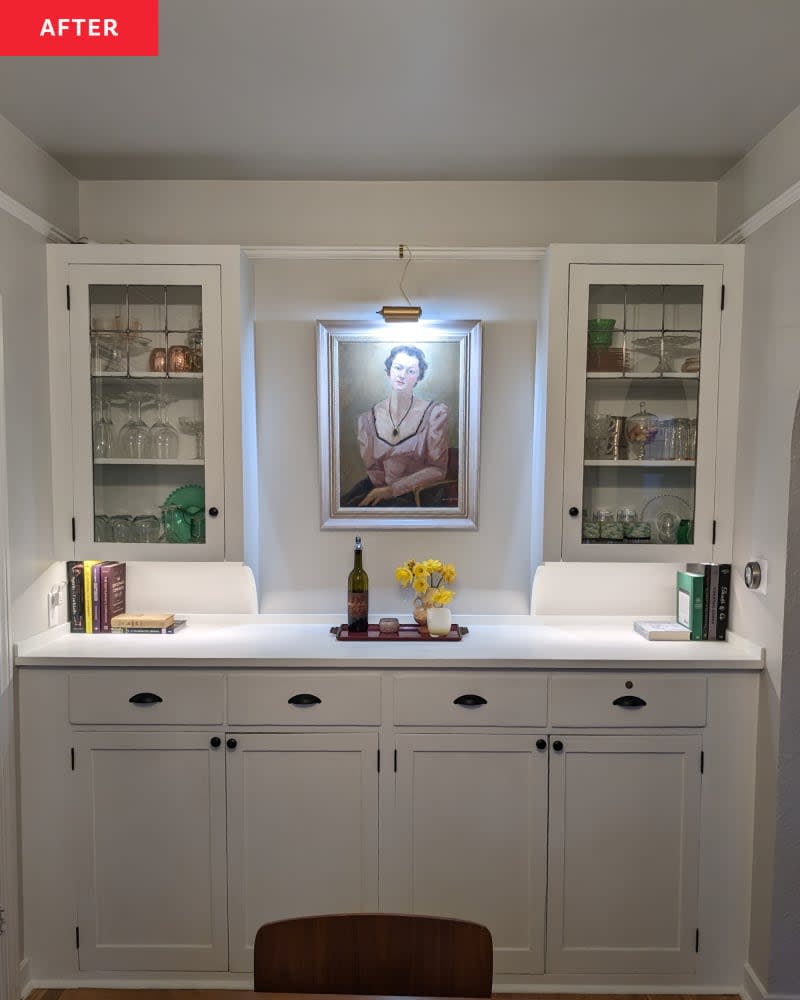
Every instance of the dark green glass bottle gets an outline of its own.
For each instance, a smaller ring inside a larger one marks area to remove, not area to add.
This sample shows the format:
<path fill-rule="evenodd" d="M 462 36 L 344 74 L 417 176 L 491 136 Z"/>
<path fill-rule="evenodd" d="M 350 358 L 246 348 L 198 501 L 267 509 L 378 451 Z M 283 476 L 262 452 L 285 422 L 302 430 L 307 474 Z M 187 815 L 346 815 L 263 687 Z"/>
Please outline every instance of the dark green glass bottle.
<path fill-rule="evenodd" d="M 350 633 L 366 633 L 368 629 L 368 573 L 363 569 L 362 556 L 362 544 L 360 536 L 356 536 L 354 548 L 354 565 L 348 576 L 348 595 L 347 599 L 348 629 Z"/>

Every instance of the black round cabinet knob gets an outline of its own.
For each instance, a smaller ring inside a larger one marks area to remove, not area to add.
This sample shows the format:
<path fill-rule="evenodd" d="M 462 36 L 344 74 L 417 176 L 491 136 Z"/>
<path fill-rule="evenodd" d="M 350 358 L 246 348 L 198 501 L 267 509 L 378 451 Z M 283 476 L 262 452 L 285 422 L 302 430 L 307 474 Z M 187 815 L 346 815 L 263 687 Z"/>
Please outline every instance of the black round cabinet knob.
<path fill-rule="evenodd" d="M 208 513 L 210 517 L 217 517 L 219 513 L 219 508 L 213 506 L 208 509 Z"/>
<path fill-rule="evenodd" d="M 229 738 L 226 742 L 227 749 L 233 750 L 237 747 L 238 743 L 235 738 Z"/>
<path fill-rule="evenodd" d="M 571 506 L 568 511 L 569 515 L 572 517 L 576 517 L 580 514 L 579 508 L 575 506 Z"/>
<path fill-rule="evenodd" d="M 216 748 L 220 747 L 222 741 L 220 737 L 215 736 L 210 739 L 210 743 L 211 747 Z"/>
<path fill-rule="evenodd" d="M 547 746 L 546 739 L 541 738 L 536 741 L 536 748 L 540 750 L 545 750 Z"/>
<path fill-rule="evenodd" d="M 552 745 L 555 752 L 559 752 L 563 750 L 563 743 L 559 740 L 555 740 Z"/>

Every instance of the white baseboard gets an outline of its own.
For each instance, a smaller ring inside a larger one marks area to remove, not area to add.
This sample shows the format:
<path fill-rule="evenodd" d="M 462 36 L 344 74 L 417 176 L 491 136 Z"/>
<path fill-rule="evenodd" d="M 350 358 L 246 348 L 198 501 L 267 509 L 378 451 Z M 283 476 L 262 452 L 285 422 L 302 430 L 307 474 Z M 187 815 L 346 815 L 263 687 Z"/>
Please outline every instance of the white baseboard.
<path fill-rule="evenodd" d="M 30 960 L 26 957 L 19 963 L 18 978 L 18 989 L 21 1000 L 25 1000 L 31 991 L 35 988 L 30 979 Z"/>
<path fill-rule="evenodd" d="M 176 989 L 253 990 L 253 976 L 236 976 L 229 973 L 220 973 L 218 979 L 211 973 L 207 977 L 187 978 L 164 978 L 164 974 L 154 973 L 148 978 L 134 978 L 132 974 L 124 978 L 111 975 L 92 975 L 85 978 L 60 977 L 56 979 L 38 979 L 29 983 L 27 991 L 22 995 L 22 1000 L 34 989 L 69 989 L 80 988 L 103 989 L 158 989 L 171 990 Z"/>
<path fill-rule="evenodd" d="M 766 990 L 761 981 L 752 968 L 749 963 L 745 963 L 743 977 L 743 984 L 741 990 L 741 995 L 744 1000 L 766 1000 Z"/>

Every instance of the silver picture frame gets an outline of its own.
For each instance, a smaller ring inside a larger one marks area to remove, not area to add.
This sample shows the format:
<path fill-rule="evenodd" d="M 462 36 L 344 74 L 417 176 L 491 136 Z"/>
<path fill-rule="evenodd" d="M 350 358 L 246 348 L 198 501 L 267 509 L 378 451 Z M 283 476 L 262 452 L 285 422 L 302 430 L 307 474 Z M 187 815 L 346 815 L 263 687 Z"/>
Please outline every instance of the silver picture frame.
<path fill-rule="evenodd" d="M 482 324 L 476 320 L 391 324 L 321 320 L 317 322 L 319 437 L 321 493 L 321 525 L 323 529 L 477 529 L 480 427 Z"/>

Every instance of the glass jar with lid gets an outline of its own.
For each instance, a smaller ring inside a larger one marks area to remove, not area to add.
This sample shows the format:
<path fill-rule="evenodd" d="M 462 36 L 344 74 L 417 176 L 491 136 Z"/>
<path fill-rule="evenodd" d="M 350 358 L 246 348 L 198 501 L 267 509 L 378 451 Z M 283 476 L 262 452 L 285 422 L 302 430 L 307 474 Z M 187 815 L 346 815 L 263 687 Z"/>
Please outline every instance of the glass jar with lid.
<path fill-rule="evenodd" d="M 639 460 L 644 459 L 647 445 L 654 439 L 658 431 L 658 417 L 654 414 L 647 411 L 646 402 L 642 401 L 638 413 L 626 419 L 625 426 L 625 431 L 628 442 L 628 459 Z"/>

